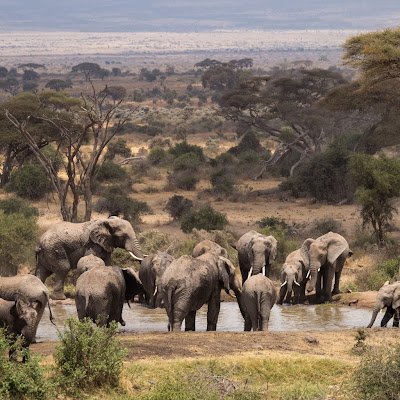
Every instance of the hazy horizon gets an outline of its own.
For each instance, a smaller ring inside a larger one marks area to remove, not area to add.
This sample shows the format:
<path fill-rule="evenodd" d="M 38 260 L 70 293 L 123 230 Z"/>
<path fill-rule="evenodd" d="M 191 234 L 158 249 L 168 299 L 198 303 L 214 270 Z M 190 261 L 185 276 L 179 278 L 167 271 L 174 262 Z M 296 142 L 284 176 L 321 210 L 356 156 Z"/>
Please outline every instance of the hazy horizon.
<path fill-rule="evenodd" d="M 258 29 L 262 30 L 313 29 L 376 29 L 392 26 L 400 25 L 400 5 L 398 0 L 386 0 L 380 3 L 373 0 L 234 0 L 203 0 L 202 2 L 186 0 L 154 0 L 146 2 L 139 0 L 35 0 L 0 0 L 0 9 L 2 16 L 0 31 L 65 31 L 88 32 L 135 32 L 148 31 L 191 32 L 227 29 L 240 30 Z"/>

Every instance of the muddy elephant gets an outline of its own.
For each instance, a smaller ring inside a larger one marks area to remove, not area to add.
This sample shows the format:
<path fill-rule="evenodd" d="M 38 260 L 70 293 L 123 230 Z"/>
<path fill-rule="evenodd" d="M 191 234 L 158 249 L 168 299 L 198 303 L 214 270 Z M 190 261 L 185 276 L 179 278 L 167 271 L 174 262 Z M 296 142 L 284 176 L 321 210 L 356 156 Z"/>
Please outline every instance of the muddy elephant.
<path fill-rule="evenodd" d="M 146 257 L 141 264 L 139 272 L 139 277 L 143 285 L 145 292 L 146 303 L 153 308 L 162 307 L 162 298 L 160 290 L 161 278 L 165 270 L 171 263 L 174 259 L 171 255 L 166 252 L 159 251 Z"/>
<path fill-rule="evenodd" d="M 44 283 L 50 275 L 54 273 L 56 279 L 54 291 L 51 297 L 55 299 L 65 299 L 64 290 L 64 281 L 70 269 L 76 268 L 78 262 L 81 257 L 92 254 L 104 260 L 106 265 L 110 265 L 111 261 L 111 255 L 114 248 L 122 248 L 128 251 L 135 260 L 141 261 L 144 257 L 132 226 L 128 221 L 117 217 L 108 217 L 110 218 L 90 221 L 83 223 L 75 223 L 65 222 L 57 223 L 44 233 L 40 239 L 36 253 L 37 265 L 36 274 Z"/>
<path fill-rule="evenodd" d="M 81 320 L 86 317 L 90 318 L 94 322 L 99 325 L 107 325 L 112 321 L 116 321 L 125 327 L 125 323 L 122 317 L 122 310 L 125 301 L 129 303 L 135 295 L 144 291 L 138 275 L 132 268 L 106 267 L 108 268 L 93 268 L 83 273 L 78 279 L 76 285 L 75 301 L 79 320 Z"/>
<path fill-rule="evenodd" d="M 242 276 L 242 282 L 245 282 L 249 275 L 255 275 L 262 272 L 265 276 L 270 277 L 271 271 L 271 264 L 277 254 L 277 240 L 272 236 L 265 236 L 253 230 L 242 235 L 235 245 L 231 245 L 238 251 L 238 257 L 240 269 Z"/>
<path fill-rule="evenodd" d="M 28 336 L 33 338 L 29 340 L 33 341 L 36 335 L 37 328 L 42 317 L 44 310 L 47 304 L 49 311 L 50 319 L 53 323 L 53 317 L 49 301 L 49 293 L 47 287 L 36 276 L 29 274 L 19 275 L 11 277 L 0 277 L 0 297 L 1 299 L 13 302 L 20 300 L 35 310 L 36 317 L 28 329 L 32 332 Z"/>
<path fill-rule="evenodd" d="M 23 341 L 22 345 L 27 348 L 34 341 L 36 333 L 36 322 L 38 319 L 37 303 L 33 306 L 23 300 L 9 301 L 0 299 L 0 328 L 4 328 L 11 344 L 15 342 L 17 334 L 23 336 Z M 13 355 L 13 351 L 11 348 L 9 353 L 10 359 Z"/>
<path fill-rule="evenodd" d="M 254 331 L 264 331 L 268 329 L 268 326 L 271 310 L 275 303 L 277 295 L 275 287 L 270 279 L 261 274 L 257 274 L 249 277 L 243 285 L 241 297 L 245 319 L 244 330 L 247 331 L 253 330 Z"/>
<path fill-rule="evenodd" d="M 204 304 L 208 303 L 207 320 L 207 331 L 215 331 L 220 310 L 221 292 L 222 288 L 228 293 L 233 290 L 237 298 L 240 306 L 240 281 L 235 272 L 235 268 L 231 262 L 226 258 L 209 253 L 207 253 L 195 258 L 185 255 L 175 260 L 168 266 L 163 275 L 161 281 L 161 291 L 169 322 L 168 329 L 174 331 L 180 331 L 183 320 L 185 320 L 185 331 L 195 331 L 195 319 L 197 310 L 201 308 Z"/>
<path fill-rule="evenodd" d="M 79 275 L 93 268 L 98 267 L 104 267 L 106 266 L 104 260 L 92 254 L 89 255 L 81 258 L 80 258 L 77 264 L 77 271 Z"/>
<path fill-rule="evenodd" d="M 306 275 L 305 264 L 300 249 L 298 249 L 290 253 L 286 258 L 281 271 L 281 283 L 279 297 L 277 303 L 281 305 L 285 301 L 288 303 L 298 304 L 304 301 L 306 281 L 305 277 Z"/>
<path fill-rule="evenodd" d="M 349 247 L 348 243 L 344 237 L 334 232 L 330 232 L 321 236 L 314 240 L 310 238 L 305 240 L 300 250 L 304 261 L 307 272 L 306 278 L 310 278 L 306 284 L 306 292 L 310 293 L 315 290 L 317 303 L 332 301 L 332 294 L 336 294 L 340 293 L 340 278 L 346 259 L 353 254 Z M 332 291 L 333 280 L 334 286 Z"/>
<path fill-rule="evenodd" d="M 367 327 L 371 328 L 375 321 L 379 311 L 386 307 L 387 310 L 381 322 L 381 326 L 386 326 L 388 322 L 393 315 L 395 316 L 395 322 L 399 320 L 400 304 L 400 280 L 391 284 L 385 283 L 379 290 L 377 294 L 376 302 L 374 307 L 371 319 Z"/>
<path fill-rule="evenodd" d="M 205 253 L 210 252 L 223 257 L 228 258 L 228 255 L 227 250 L 215 242 L 207 239 L 205 239 L 198 243 L 194 248 L 192 252 L 192 257 L 197 257 Z"/>

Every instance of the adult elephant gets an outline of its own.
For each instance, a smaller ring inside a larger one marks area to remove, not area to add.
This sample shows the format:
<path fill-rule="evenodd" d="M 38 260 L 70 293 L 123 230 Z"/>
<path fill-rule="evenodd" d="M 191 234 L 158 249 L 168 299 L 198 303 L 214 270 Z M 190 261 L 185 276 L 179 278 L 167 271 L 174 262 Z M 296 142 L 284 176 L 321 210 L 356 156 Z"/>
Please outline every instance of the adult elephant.
<path fill-rule="evenodd" d="M 16 339 L 15 336 L 20 334 L 23 338 L 22 346 L 27 348 L 34 341 L 36 333 L 36 322 L 38 319 L 38 312 L 35 305 L 33 306 L 21 299 L 14 301 L 9 301 L 0 299 L 0 328 L 4 328 L 11 342 L 14 343 Z M 10 348 L 9 356 L 13 357 L 13 350 Z"/>
<path fill-rule="evenodd" d="M 289 303 L 297 304 L 303 301 L 305 296 L 306 277 L 305 262 L 303 258 L 300 249 L 298 249 L 290 253 L 286 258 L 281 271 L 281 285 L 277 304 L 282 304 L 285 300 Z"/>
<path fill-rule="evenodd" d="M 175 260 L 168 266 L 163 275 L 161 281 L 161 287 L 163 299 L 169 321 L 168 329 L 174 331 L 180 331 L 183 320 L 185 320 L 185 331 L 195 331 L 195 319 L 197 310 L 201 308 L 204 304 L 208 303 L 207 320 L 207 331 L 215 331 L 220 310 L 221 290 L 223 289 L 228 293 L 232 289 L 237 297 L 240 307 L 240 282 L 235 272 L 235 268 L 231 262 L 226 258 L 211 253 L 207 253 L 195 258 L 185 255 Z"/>
<path fill-rule="evenodd" d="M 381 326 L 386 326 L 388 322 L 394 314 L 396 320 L 398 324 L 400 308 L 400 280 L 391 284 L 385 283 L 379 290 L 377 294 L 376 302 L 374 307 L 371 319 L 367 327 L 371 328 L 375 321 L 379 311 L 386 307 L 387 309 L 385 314 L 381 322 Z"/>
<path fill-rule="evenodd" d="M 171 263 L 174 259 L 168 252 L 158 251 L 157 252 L 146 257 L 141 264 L 139 271 L 139 277 L 143 285 L 146 295 L 146 303 L 150 306 L 154 308 L 162 306 L 162 297 L 160 292 L 161 278 L 165 270 Z"/>
<path fill-rule="evenodd" d="M 36 335 L 37 328 L 42 317 L 44 310 L 47 304 L 49 311 L 50 319 L 53 323 L 53 317 L 49 302 L 49 293 L 47 287 L 35 276 L 30 274 L 20 275 L 9 277 L 0 277 L 0 298 L 4 300 L 13 302 L 18 301 L 22 301 L 30 307 L 35 310 L 36 316 L 27 329 L 31 332 L 27 335 L 32 342 Z"/>
<path fill-rule="evenodd" d="M 90 318 L 94 322 L 100 325 L 107 325 L 112 321 L 116 321 L 125 327 L 125 323 L 122 317 L 122 311 L 125 300 L 128 304 L 136 294 L 140 294 L 143 290 L 138 274 L 131 268 L 107 267 L 109 268 L 93 268 L 83 273 L 77 280 L 75 299 L 78 317 L 81 320 L 86 317 Z"/>
<path fill-rule="evenodd" d="M 208 252 L 210 252 L 223 257 L 228 258 L 228 255 L 227 250 L 215 242 L 207 239 L 205 239 L 198 243 L 194 248 L 192 252 L 192 257 L 197 257 Z"/>
<path fill-rule="evenodd" d="M 242 276 L 242 282 L 245 282 L 249 275 L 255 275 L 264 271 L 265 276 L 270 277 L 271 273 L 271 264 L 277 254 L 277 240 L 272 236 L 266 236 L 252 230 L 240 237 L 236 244 L 232 246 L 238 251 L 238 257 L 240 269 Z"/>
<path fill-rule="evenodd" d="M 260 273 L 249 277 L 243 285 L 241 298 L 242 300 L 242 305 L 245 316 L 244 330 L 247 331 L 253 330 L 254 331 L 263 331 L 268 329 L 268 326 L 271 310 L 275 303 L 276 299 L 276 290 L 271 280 Z"/>
<path fill-rule="evenodd" d="M 303 258 L 309 279 L 306 285 L 306 291 L 309 293 L 315 290 L 317 302 L 332 301 L 332 294 L 336 294 L 340 293 L 340 278 L 346 259 L 352 255 L 352 251 L 349 249 L 349 245 L 345 238 L 338 233 L 330 232 L 321 236 L 314 240 L 310 238 L 305 240 L 300 250 Z M 333 279 L 334 281 L 333 292 L 332 290 Z"/>
<path fill-rule="evenodd" d="M 55 282 L 54 291 L 51 297 L 55 299 L 65 299 L 64 290 L 64 285 L 65 279 L 70 269 L 77 267 L 77 263 L 80 258 L 87 255 L 92 254 L 104 260 L 106 265 L 110 265 L 111 261 L 111 255 L 114 248 L 122 248 L 128 251 L 135 260 L 141 261 L 144 257 L 133 228 L 129 222 L 123 219 L 116 217 L 108 217 L 110 218 L 90 221 L 83 223 L 75 223 L 65 222 L 57 223 L 44 233 L 40 239 L 36 254 L 37 262 L 37 266 L 36 275 L 44 282 L 51 274 L 55 274 Z"/>
<path fill-rule="evenodd" d="M 93 268 L 100 267 L 104 267 L 106 266 L 104 260 L 92 254 L 89 255 L 81 258 L 80 258 L 77 264 L 77 270 L 79 274 L 80 275 L 85 272 Z"/>

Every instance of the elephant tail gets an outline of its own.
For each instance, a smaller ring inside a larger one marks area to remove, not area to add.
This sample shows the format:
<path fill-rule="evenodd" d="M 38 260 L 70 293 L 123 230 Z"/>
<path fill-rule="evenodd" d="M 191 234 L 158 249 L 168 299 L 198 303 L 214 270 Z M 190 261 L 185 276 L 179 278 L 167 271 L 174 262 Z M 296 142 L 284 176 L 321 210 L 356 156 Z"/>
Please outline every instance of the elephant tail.
<path fill-rule="evenodd" d="M 173 296 L 175 289 L 174 287 L 168 287 L 167 292 L 167 301 L 165 305 L 169 320 L 169 325 L 171 328 L 172 330 L 173 324 Z"/>
<path fill-rule="evenodd" d="M 49 311 L 49 318 L 51 323 L 56 326 L 54 316 L 53 318 L 53 314 L 51 309 L 49 296 L 48 292 L 44 292 L 45 295 L 47 299 L 47 303 Z"/>
<path fill-rule="evenodd" d="M 39 260 L 40 254 L 42 251 L 42 247 L 38 246 L 37 246 L 35 250 L 35 276 L 37 276 L 37 274 L 39 267 Z"/>
<path fill-rule="evenodd" d="M 256 295 L 257 313 L 257 319 L 259 328 L 261 331 L 261 320 L 262 322 L 261 313 L 261 309 L 262 293 L 258 291 L 254 294 Z"/>

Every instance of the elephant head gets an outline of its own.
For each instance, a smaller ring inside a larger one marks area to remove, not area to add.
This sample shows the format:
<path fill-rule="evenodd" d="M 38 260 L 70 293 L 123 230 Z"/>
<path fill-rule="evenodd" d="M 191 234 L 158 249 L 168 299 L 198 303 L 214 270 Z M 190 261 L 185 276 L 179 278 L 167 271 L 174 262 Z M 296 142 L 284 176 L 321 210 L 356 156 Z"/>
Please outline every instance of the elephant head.
<path fill-rule="evenodd" d="M 396 282 L 392 284 L 388 284 L 388 282 L 382 286 L 378 292 L 376 302 L 373 311 L 372 317 L 367 327 L 371 328 L 375 321 L 379 311 L 386 307 L 392 307 L 398 314 L 400 306 L 400 282 Z"/>
<path fill-rule="evenodd" d="M 227 250 L 218 244 L 210 240 L 206 239 L 198 243 L 195 247 L 192 252 L 192 257 L 197 257 L 208 252 L 228 258 L 228 255 Z"/>
<path fill-rule="evenodd" d="M 293 284 L 294 285 L 300 286 L 299 280 L 301 283 L 302 279 L 299 275 L 299 267 L 293 263 L 289 264 L 290 263 L 285 263 L 282 268 L 281 279 L 282 282 L 281 287 L 287 286 L 286 287 L 286 292 L 289 297 L 292 292 L 293 288 Z"/>
<path fill-rule="evenodd" d="M 122 271 L 124 278 L 126 287 L 125 292 L 125 299 L 129 306 L 129 301 L 133 300 L 134 296 L 138 294 L 144 293 L 144 289 L 141 281 L 139 277 L 138 273 L 131 268 L 123 268 Z"/>
<path fill-rule="evenodd" d="M 107 253 L 111 253 L 114 248 L 121 248 L 127 250 L 135 260 L 142 261 L 144 257 L 141 248 L 131 224 L 126 220 L 116 217 L 111 217 L 107 219 L 98 221 L 98 223 L 94 225 L 90 232 L 90 240 L 94 243 L 102 247 Z"/>
<path fill-rule="evenodd" d="M 18 298 L 10 309 L 10 313 L 14 320 L 13 333 L 20 334 L 24 337 L 25 342 L 24 345 L 28 346 L 32 343 L 35 337 L 36 331 L 36 322 L 38 317 L 38 313 L 37 309 L 40 308 L 40 304 L 38 302 L 34 302 L 30 304 Z"/>
<path fill-rule="evenodd" d="M 306 291 L 311 292 L 315 290 L 318 273 L 321 267 L 327 263 L 334 265 L 338 257 L 348 250 L 348 255 L 352 254 L 349 249 L 349 246 L 347 242 L 342 236 L 332 232 L 330 232 L 314 240 L 314 239 L 309 238 L 305 240 L 300 250 L 307 271 L 307 277 L 310 276 L 306 286 Z"/>
<path fill-rule="evenodd" d="M 222 256 L 218 256 L 217 265 L 218 269 L 219 279 L 221 286 L 229 295 L 229 290 L 233 290 L 236 295 L 241 292 L 241 287 L 240 280 L 236 274 L 236 270 L 234 266 L 230 260 Z"/>
<path fill-rule="evenodd" d="M 249 275 L 255 275 L 262 272 L 263 268 L 271 264 L 271 262 L 275 259 L 277 252 L 277 240 L 272 236 L 264 236 L 260 235 L 255 237 L 250 241 L 247 249 L 250 262 L 251 269 Z"/>

